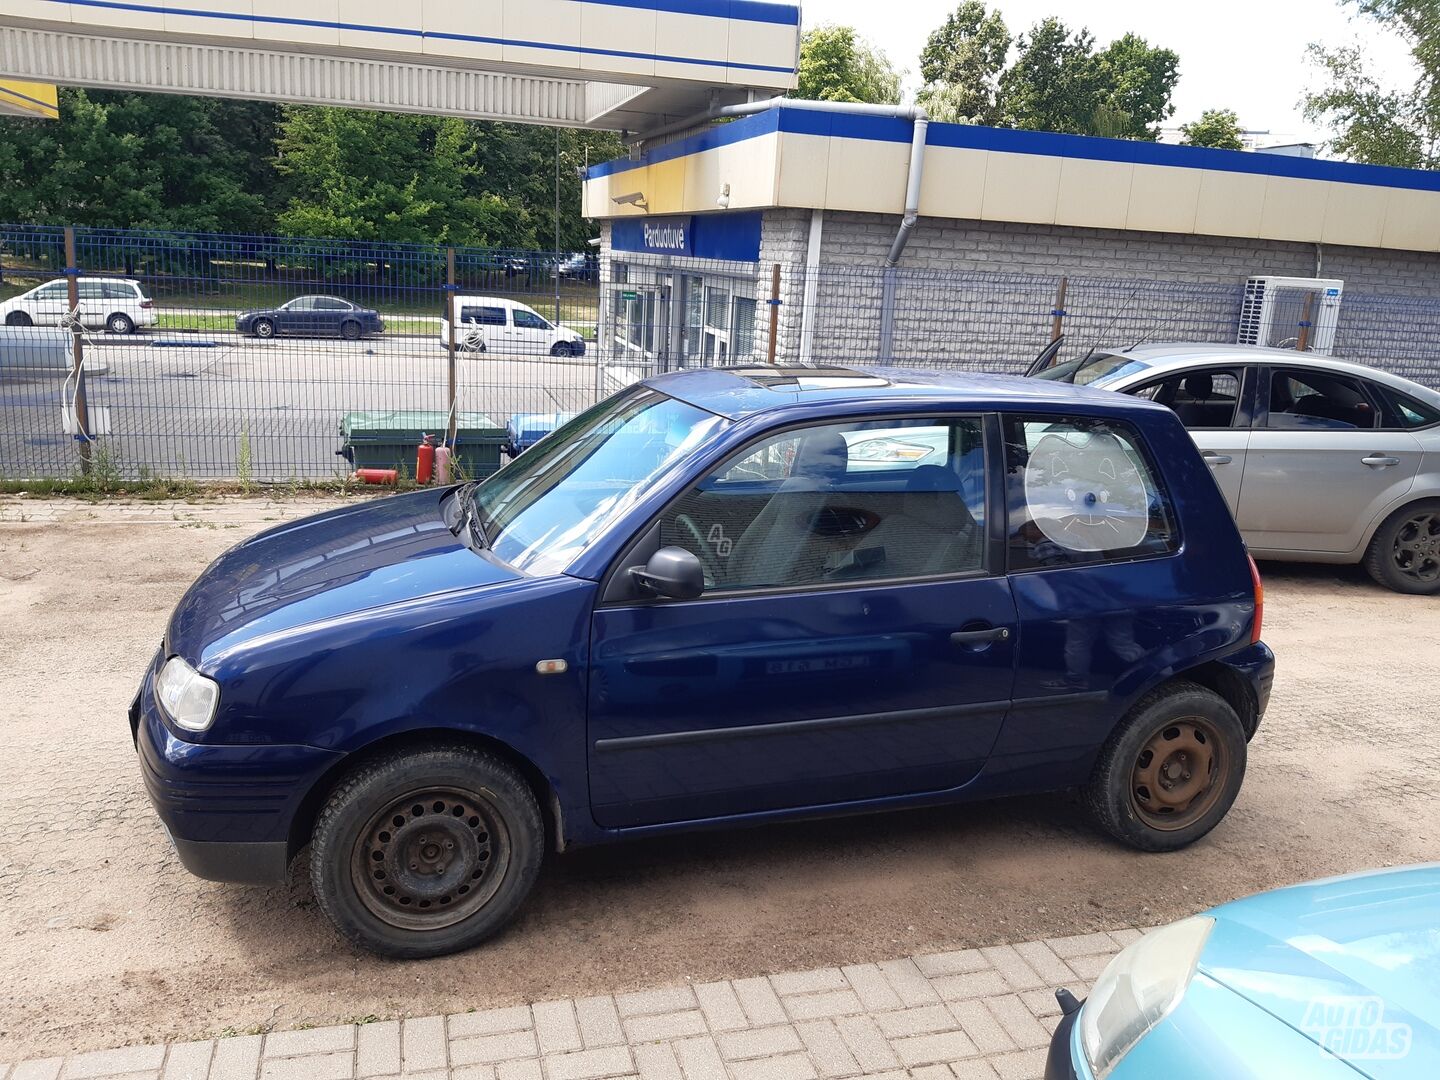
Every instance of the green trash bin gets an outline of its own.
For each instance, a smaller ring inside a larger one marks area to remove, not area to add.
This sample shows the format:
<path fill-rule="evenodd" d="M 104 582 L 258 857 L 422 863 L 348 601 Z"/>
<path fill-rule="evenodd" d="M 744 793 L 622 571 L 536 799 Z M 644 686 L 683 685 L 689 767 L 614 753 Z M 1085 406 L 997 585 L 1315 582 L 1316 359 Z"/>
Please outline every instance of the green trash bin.
<path fill-rule="evenodd" d="M 417 449 L 424 434 L 433 435 L 437 446 L 447 431 L 448 414 L 440 411 L 370 411 L 346 413 L 340 424 L 342 447 L 337 453 L 349 460 L 355 468 L 398 469 L 402 477 L 414 477 Z M 507 443 L 507 430 L 484 413 L 458 413 L 452 472 L 453 479 L 476 479 L 488 476 L 500 467 L 502 447 Z"/>

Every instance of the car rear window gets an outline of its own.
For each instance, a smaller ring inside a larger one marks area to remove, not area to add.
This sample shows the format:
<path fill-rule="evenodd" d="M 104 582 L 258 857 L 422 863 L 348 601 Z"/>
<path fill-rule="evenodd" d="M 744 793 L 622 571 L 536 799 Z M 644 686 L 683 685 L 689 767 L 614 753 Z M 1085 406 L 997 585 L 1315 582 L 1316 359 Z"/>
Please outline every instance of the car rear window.
<path fill-rule="evenodd" d="M 1010 569 L 1021 570 L 1112 561 L 1166 553 L 1175 549 L 1177 540 L 1169 501 L 1143 450 L 1139 434 L 1127 424 L 1080 417 L 1015 416 L 1005 422 L 1007 488 L 1009 508 L 1008 544 Z"/>

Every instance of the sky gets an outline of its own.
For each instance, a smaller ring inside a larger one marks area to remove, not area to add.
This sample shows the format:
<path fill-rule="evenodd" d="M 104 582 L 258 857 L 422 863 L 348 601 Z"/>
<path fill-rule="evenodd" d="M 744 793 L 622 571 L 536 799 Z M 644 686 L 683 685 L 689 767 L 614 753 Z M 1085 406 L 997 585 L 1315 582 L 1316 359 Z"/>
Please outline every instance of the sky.
<path fill-rule="evenodd" d="M 1207 108 L 1234 109 L 1243 128 L 1312 140 L 1323 139 L 1328 133 L 1304 120 L 1298 102 L 1305 89 L 1319 87 L 1319 75 L 1304 53 L 1311 40 L 1339 46 L 1354 41 L 1366 50 L 1376 74 L 1391 85 L 1403 85 L 1411 65 L 1404 45 L 1391 35 L 1379 32 L 1334 0 L 1204 0 L 1198 3 L 1172 0 L 989 0 L 989 7 L 1000 10 L 1012 34 L 1018 34 L 1048 15 L 1057 15 L 1073 29 L 1089 27 L 1100 47 L 1130 30 L 1155 45 L 1171 48 L 1180 56 L 1180 77 L 1173 100 L 1177 110 L 1167 126 L 1194 120 Z M 905 87 L 911 95 L 918 86 L 918 57 L 930 32 L 939 25 L 960 0 L 800 0 L 806 27 L 829 23 L 850 24 L 888 55 L 897 68 L 909 69 Z"/>

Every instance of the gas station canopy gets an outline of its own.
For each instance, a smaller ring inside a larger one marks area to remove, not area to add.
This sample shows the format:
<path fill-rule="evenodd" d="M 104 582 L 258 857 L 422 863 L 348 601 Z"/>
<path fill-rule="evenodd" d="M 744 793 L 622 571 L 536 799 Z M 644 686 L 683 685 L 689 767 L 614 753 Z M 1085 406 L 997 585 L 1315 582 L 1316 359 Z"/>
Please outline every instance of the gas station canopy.
<path fill-rule="evenodd" d="M 801 25 L 798 5 L 757 0 L 422 0 L 407 5 L 378 0 L 189 0 L 181 5 L 153 0 L 7 0 L 0 14 L 0 77 L 42 83 L 332 105 L 639 132 L 721 105 L 784 93 L 795 86 Z"/>

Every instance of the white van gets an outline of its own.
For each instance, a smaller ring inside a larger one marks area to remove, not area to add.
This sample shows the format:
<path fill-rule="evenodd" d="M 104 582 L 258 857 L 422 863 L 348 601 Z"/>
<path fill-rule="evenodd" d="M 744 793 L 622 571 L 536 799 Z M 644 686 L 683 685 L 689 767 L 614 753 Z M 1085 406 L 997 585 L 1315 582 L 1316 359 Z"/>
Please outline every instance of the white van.
<path fill-rule="evenodd" d="M 129 334 L 140 328 L 156 325 L 157 315 L 153 300 L 146 294 L 140 282 L 130 278 L 82 277 L 78 282 L 79 305 L 83 324 L 92 329 L 102 328 L 114 334 Z M 69 309 L 67 280 L 61 279 L 49 282 L 0 304 L 0 322 L 10 326 L 56 326 Z"/>
<path fill-rule="evenodd" d="M 523 303 L 498 297 L 458 296 L 453 299 L 458 316 L 456 347 L 469 351 L 508 354 L 577 357 L 585 354 L 585 340 L 573 329 L 551 322 Z M 448 318 L 441 321 L 440 344 L 448 348 L 450 328 Z"/>

